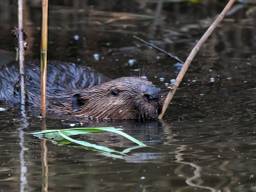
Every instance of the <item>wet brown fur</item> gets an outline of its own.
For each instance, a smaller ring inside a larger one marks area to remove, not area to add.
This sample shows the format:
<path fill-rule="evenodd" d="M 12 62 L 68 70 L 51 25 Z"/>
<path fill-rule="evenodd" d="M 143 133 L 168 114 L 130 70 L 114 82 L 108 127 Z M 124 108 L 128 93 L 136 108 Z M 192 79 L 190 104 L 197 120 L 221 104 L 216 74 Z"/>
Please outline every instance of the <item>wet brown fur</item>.
<path fill-rule="evenodd" d="M 158 115 L 160 109 L 160 105 L 157 97 L 160 89 L 156 88 L 152 83 L 146 80 L 140 78 L 134 77 L 124 77 L 122 78 L 116 79 L 93 87 L 81 90 L 74 90 L 68 93 L 48 97 L 49 101 L 48 108 L 49 113 L 68 115 L 70 115 L 80 119 L 150 119 L 156 119 Z M 152 92 L 152 89 L 156 97 L 151 99 L 149 97 Z"/>
<path fill-rule="evenodd" d="M 108 81 L 108 79 L 86 67 L 81 67 L 75 64 L 71 63 L 56 62 L 50 61 L 48 68 L 47 95 L 47 109 L 48 117 L 54 117 L 59 116 L 60 118 L 71 119 L 75 118 L 80 120 L 93 119 L 156 119 L 161 107 L 159 103 L 160 89 L 154 86 L 150 81 L 137 77 L 124 77 Z M 14 62 L 0 68 L 0 101 L 6 102 L 12 105 L 16 105 L 20 103 L 19 76 L 18 65 Z M 38 62 L 32 61 L 26 65 L 26 102 L 33 112 L 38 112 L 40 108 L 40 71 Z"/>

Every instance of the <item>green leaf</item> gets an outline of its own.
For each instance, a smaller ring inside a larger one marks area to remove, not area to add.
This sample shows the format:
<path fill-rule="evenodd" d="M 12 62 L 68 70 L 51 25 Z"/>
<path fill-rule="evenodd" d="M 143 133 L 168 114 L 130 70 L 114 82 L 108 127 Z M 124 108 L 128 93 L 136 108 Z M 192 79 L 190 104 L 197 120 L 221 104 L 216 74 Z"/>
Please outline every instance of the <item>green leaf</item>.
<path fill-rule="evenodd" d="M 99 152 L 104 155 L 109 157 L 123 159 L 124 156 L 131 151 L 139 148 L 146 147 L 146 145 L 140 141 L 129 135 L 120 130 L 122 130 L 122 129 L 111 127 L 78 127 L 80 128 L 62 129 L 47 130 L 31 133 L 35 136 L 39 138 L 45 138 L 50 140 L 56 143 L 61 145 L 65 145 L 74 144 L 87 149 Z M 102 133 L 103 132 L 109 132 L 123 137 L 138 145 L 122 150 L 124 151 L 118 151 L 105 146 L 90 143 L 86 141 L 82 141 L 73 138 L 69 136 L 92 134 Z"/>
<path fill-rule="evenodd" d="M 60 129 L 58 132 L 62 137 L 71 142 L 85 147 L 87 148 L 91 148 L 91 149 L 104 152 L 108 153 L 112 153 L 123 154 L 120 152 L 107 147 L 94 144 L 84 141 L 74 139 L 65 135 L 65 133 L 64 135 Z"/>
<path fill-rule="evenodd" d="M 92 127 L 84 128 L 83 127 L 81 128 L 63 129 L 60 130 L 66 135 L 69 136 L 82 135 L 92 133 L 100 133 L 105 131 L 98 128 L 90 128 Z M 58 133 L 59 130 L 55 129 L 51 130 L 47 130 L 31 133 L 35 136 L 39 138 L 44 138 L 57 141 L 63 140 L 63 136 L 62 138 Z M 107 129 L 111 129 L 114 127 L 104 127 Z M 120 129 L 115 129 L 118 130 L 122 130 Z"/>

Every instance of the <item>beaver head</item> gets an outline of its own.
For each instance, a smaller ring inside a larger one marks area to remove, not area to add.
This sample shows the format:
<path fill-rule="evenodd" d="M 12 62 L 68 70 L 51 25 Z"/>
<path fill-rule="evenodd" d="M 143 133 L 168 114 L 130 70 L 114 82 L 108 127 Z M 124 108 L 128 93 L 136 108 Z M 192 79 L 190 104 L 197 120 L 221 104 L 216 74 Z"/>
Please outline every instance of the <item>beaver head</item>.
<path fill-rule="evenodd" d="M 69 110 L 71 114 L 77 117 L 85 118 L 108 119 L 156 119 L 161 109 L 159 102 L 160 92 L 160 88 L 155 87 L 151 82 L 141 78 L 133 77 L 123 77 L 100 84 L 93 87 L 78 91 L 77 93 L 73 93 L 71 100 L 68 102 L 70 103 Z"/>

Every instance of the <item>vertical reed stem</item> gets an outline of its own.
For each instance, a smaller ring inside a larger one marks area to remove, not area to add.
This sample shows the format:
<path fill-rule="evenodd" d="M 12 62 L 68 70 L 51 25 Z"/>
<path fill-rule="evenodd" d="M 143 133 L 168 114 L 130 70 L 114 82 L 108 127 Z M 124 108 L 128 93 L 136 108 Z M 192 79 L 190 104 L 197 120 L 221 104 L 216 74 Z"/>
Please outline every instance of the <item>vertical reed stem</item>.
<path fill-rule="evenodd" d="M 42 118 L 45 118 L 46 116 L 46 91 L 47 73 L 47 56 L 48 38 L 48 0 L 42 0 L 42 19 L 41 38 L 41 56 L 40 60 L 41 68 L 41 82 L 40 86 L 41 90 L 41 112 Z"/>
<path fill-rule="evenodd" d="M 48 192 L 49 184 L 49 175 L 48 158 L 48 152 L 47 141 L 46 139 L 42 139 L 41 142 L 41 158 L 42 174 L 42 183 L 41 192 Z M 45 119 L 43 119 L 41 123 L 41 130 L 47 130 L 46 123 Z"/>
<path fill-rule="evenodd" d="M 24 45 L 23 28 L 23 0 L 18 0 L 18 48 L 19 65 L 20 81 L 20 91 L 21 95 L 20 99 L 21 103 L 21 106 L 25 105 L 25 90 L 24 73 Z"/>
<path fill-rule="evenodd" d="M 194 58 L 197 54 L 200 49 L 205 42 L 213 32 L 218 25 L 223 19 L 228 11 L 229 11 L 236 0 L 229 0 L 229 1 L 225 7 L 215 20 L 207 30 L 201 38 L 194 47 L 187 58 L 183 66 L 176 79 L 175 83 L 172 88 L 169 92 L 164 102 L 164 103 L 161 114 L 160 114 L 158 118 L 161 119 L 162 119 L 167 109 L 167 108 L 171 101 L 184 76 L 188 69 L 190 65 Z"/>

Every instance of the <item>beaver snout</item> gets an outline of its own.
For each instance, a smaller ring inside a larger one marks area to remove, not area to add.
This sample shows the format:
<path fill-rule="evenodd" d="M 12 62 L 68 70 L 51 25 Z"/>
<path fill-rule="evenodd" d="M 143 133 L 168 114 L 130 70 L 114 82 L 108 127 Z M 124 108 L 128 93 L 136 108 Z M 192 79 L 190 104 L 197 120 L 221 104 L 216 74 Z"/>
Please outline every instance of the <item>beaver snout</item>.
<path fill-rule="evenodd" d="M 152 86 L 148 88 L 144 94 L 144 98 L 145 96 L 149 101 L 152 100 L 158 100 L 160 97 L 160 92 L 161 90 L 162 89 L 158 88 Z"/>

